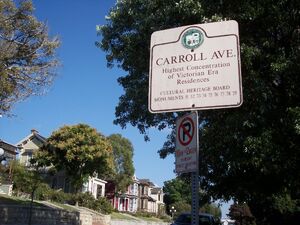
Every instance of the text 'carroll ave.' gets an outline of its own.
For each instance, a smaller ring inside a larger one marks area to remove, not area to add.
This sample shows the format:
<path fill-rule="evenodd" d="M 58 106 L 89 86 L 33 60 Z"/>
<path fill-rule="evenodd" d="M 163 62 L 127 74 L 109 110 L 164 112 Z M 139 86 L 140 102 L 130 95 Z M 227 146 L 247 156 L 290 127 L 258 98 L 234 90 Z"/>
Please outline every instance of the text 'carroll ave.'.
<path fill-rule="evenodd" d="M 203 54 L 205 53 L 193 53 L 195 54 L 190 54 L 173 56 L 162 58 L 158 58 L 155 62 L 157 66 L 162 66 L 166 65 L 183 63 L 190 62 L 194 61 L 194 62 L 198 61 L 202 61 L 207 60 L 207 57 Z M 214 51 L 211 56 L 210 59 L 230 58 L 235 57 L 237 56 L 233 54 L 233 49 L 225 49 L 227 50 L 222 50 Z"/>

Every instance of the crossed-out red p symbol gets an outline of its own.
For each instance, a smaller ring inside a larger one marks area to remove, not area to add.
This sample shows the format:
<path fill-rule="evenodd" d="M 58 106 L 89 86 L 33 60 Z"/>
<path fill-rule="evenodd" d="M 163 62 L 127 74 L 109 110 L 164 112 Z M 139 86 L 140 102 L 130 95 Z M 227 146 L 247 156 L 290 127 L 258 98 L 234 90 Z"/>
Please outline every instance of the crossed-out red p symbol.
<path fill-rule="evenodd" d="M 195 126 L 192 119 L 188 117 L 184 118 L 186 119 L 183 119 L 179 126 L 177 135 L 178 137 L 178 139 L 181 145 L 186 146 L 190 144 L 190 143 L 193 139 L 194 132 L 195 130 Z"/>

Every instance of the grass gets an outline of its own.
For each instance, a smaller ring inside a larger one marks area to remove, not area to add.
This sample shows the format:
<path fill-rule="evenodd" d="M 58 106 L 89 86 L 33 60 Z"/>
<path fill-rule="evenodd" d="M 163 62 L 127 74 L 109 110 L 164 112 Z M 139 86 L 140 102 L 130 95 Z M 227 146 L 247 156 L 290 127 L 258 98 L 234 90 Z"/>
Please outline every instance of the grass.
<path fill-rule="evenodd" d="M 0 204 L 18 205 L 25 206 L 30 206 L 30 200 L 13 196 L 11 196 L 0 194 Z M 50 202 L 49 201 L 50 205 L 58 206 L 56 207 L 62 208 L 69 211 L 75 211 L 75 209 L 67 205 L 62 204 L 54 202 Z M 46 204 L 44 204 L 40 201 L 35 201 L 34 199 L 33 206 L 46 207 L 50 207 Z"/>
<path fill-rule="evenodd" d="M 26 199 L 4 195 L 0 194 L 0 203 L 5 204 L 14 204 L 26 206 L 30 205 L 30 203 L 31 201 Z M 34 201 L 33 204 L 33 206 L 45 206 L 42 204 Z"/>
<path fill-rule="evenodd" d="M 144 220 L 142 221 L 155 222 L 162 222 L 164 221 L 160 219 L 155 217 L 149 216 L 144 216 L 137 214 L 138 215 L 132 214 L 120 213 L 114 212 L 111 214 L 111 218 L 117 220 L 124 220 L 139 221 Z"/>
<path fill-rule="evenodd" d="M 111 215 L 111 218 L 117 220 L 137 220 L 139 219 L 135 219 L 133 216 L 122 213 L 113 212 Z"/>
<path fill-rule="evenodd" d="M 139 218 L 146 221 L 153 222 L 161 222 L 163 221 L 158 218 L 154 217 L 144 217 L 140 216 L 137 218 Z"/>
<path fill-rule="evenodd" d="M 76 208 L 70 205 L 60 203 L 56 202 L 48 201 L 42 201 L 41 203 L 48 206 L 56 206 L 58 208 L 73 212 L 74 211 L 76 211 Z"/>

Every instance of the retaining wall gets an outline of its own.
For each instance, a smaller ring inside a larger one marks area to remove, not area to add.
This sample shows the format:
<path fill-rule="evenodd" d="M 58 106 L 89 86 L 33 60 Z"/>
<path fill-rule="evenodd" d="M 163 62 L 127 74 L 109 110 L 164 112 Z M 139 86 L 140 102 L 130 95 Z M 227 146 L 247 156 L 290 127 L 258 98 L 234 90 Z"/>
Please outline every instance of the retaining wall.
<path fill-rule="evenodd" d="M 88 209 L 80 207 L 75 209 L 78 211 L 72 212 L 63 209 L 53 208 L 45 206 L 46 207 L 33 207 L 32 212 L 32 221 L 31 225 L 168 225 L 171 223 L 154 222 L 150 222 L 141 220 L 137 221 L 125 220 L 111 220 L 110 215 L 104 215 Z M 29 217 L 29 206 L 11 205 L 0 205 L 0 225 L 28 225 Z"/>
<path fill-rule="evenodd" d="M 48 208 L 49 207 L 32 207 L 32 213 L 31 224 L 34 225 L 80 225 L 79 212 L 70 212 L 65 210 Z M 25 206 L 15 205 L 0 205 L 0 225 L 28 225 L 29 217 L 30 214 L 29 207 Z"/>

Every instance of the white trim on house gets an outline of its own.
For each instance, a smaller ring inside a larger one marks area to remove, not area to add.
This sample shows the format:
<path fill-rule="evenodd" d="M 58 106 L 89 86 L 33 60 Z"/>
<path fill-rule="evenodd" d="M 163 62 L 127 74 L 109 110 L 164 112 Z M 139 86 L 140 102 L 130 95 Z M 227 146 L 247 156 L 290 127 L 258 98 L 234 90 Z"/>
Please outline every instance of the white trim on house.
<path fill-rule="evenodd" d="M 105 185 L 107 182 L 101 179 L 93 177 L 90 177 L 88 182 L 85 185 L 84 183 L 83 192 L 90 192 L 97 200 L 100 197 L 104 197 L 105 195 Z"/>

